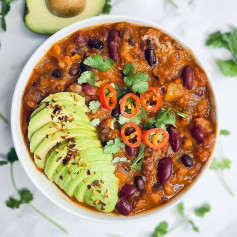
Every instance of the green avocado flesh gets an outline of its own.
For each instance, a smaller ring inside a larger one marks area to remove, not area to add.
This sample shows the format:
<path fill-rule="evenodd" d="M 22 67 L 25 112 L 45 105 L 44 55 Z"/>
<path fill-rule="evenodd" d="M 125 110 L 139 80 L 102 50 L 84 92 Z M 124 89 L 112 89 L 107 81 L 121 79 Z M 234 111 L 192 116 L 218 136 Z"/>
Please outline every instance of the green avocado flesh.
<path fill-rule="evenodd" d="M 25 7 L 25 11 L 24 20 L 25 24 L 31 31 L 42 34 L 52 34 L 65 27 L 66 26 L 78 21 L 94 16 L 99 15 L 101 12 L 105 3 L 105 0 L 87 0 L 85 9 L 81 12 L 75 16 L 71 17 L 59 17 L 50 12 L 46 4 L 46 0 L 26 0 Z"/>
<path fill-rule="evenodd" d="M 90 124 L 90 120 L 86 113 L 90 110 L 86 107 L 84 98 L 75 93 L 61 92 L 50 96 L 42 100 L 41 104 L 32 114 L 28 129 L 28 137 L 30 141 L 30 149 L 34 156 L 34 160 L 37 166 L 44 171 L 49 180 L 56 183 L 69 196 L 74 197 L 79 201 L 87 204 L 103 212 L 113 212 L 118 199 L 118 179 L 114 174 L 115 168 L 112 162 L 112 154 L 105 154 L 100 141 L 97 136 L 96 129 Z"/>

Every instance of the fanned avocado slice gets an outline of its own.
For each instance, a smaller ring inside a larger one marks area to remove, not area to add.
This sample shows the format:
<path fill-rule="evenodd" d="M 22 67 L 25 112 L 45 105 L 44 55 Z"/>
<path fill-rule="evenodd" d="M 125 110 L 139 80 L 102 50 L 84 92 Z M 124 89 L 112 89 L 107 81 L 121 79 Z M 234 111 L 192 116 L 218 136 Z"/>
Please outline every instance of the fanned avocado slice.
<path fill-rule="evenodd" d="M 38 108 L 33 111 L 30 118 L 31 119 L 42 110 L 45 108 L 46 108 L 47 104 L 41 104 Z"/>
<path fill-rule="evenodd" d="M 56 107 L 50 107 L 50 105 L 48 105 L 48 106 L 36 114 L 30 121 L 28 128 L 28 137 L 30 140 L 33 134 L 33 133 L 46 124 L 53 121 L 54 122 L 59 122 L 71 120 L 80 120 L 89 123 L 90 121 L 88 117 L 82 109 L 78 107 L 76 107 L 72 105 L 64 105 Z"/>
<path fill-rule="evenodd" d="M 83 138 L 87 138 L 93 140 L 94 140 L 98 139 L 95 131 L 92 131 L 84 129 L 66 129 L 65 132 L 59 131 L 52 135 L 43 139 L 37 147 L 34 152 L 34 160 L 36 164 L 40 169 L 44 169 L 46 157 L 49 151 L 55 146 L 65 140 L 71 138 L 79 137 Z"/>
<path fill-rule="evenodd" d="M 96 129 L 88 123 L 85 122 L 80 120 L 75 120 L 71 122 L 70 121 L 66 122 L 55 122 L 57 123 L 51 122 L 45 125 L 36 131 L 32 136 L 30 140 L 30 151 L 33 152 L 34 152 L 39 143 L 46 137 L 52 135 L 59 130 L 69 129 L 78 128 L 86 129 L 88 130 L 95 131 Z"/>

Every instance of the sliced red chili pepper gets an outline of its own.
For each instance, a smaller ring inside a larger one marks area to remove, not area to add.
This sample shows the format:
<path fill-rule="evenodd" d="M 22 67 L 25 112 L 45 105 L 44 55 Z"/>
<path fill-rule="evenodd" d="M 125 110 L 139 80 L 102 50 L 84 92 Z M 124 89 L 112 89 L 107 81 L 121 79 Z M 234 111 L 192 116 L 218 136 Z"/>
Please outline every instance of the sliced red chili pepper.
<path fill-rule="evenodd" d="M 131 118 L 137 115 L 140 109 L 140 100 L 138 96 L 133 93 L 127 93 L 120 101 L 120 110 L 122 115 L 127 118 Z"/>
<path fill-rule="evenodd" d="M 136 124 L 132 122 L 131 122 L 124 125 L 121 130 L 121 135 L 123 142 L 127 145 L 131 147 L 136 147 L 140 146 L 142 137 L 142 132 L 139 126 Z"/>
<path fill-rule="evenodd" d="M 106 85 L 101 86 L 99 91 L 99 95 L 100 101 L 102 105 L 105 109 L 110 110 L 114 109 L 117 103 L 117 96 L 116 91 L 113 86 L 109 84 L 104 84 Z"/>
<path fill-rule="evenodd" d="M 148 130 L 143 133 L 142 139 L 145 144 L 146 145 L 153 149 L 160 149 L 166 146 L 168 142 L 169 138 L 169 135 L 167 131 L 163 129 L 157 128 L 152 129 Z"/>
<path fill-rule="evenodd" d="M 147 92 L 140 95 L 141 104 L 147 112 L 154 112 L 158 110 L 161 106 L 162 100 L 162 96 L 160 92 L 159 88 L 150 86 Z"/>

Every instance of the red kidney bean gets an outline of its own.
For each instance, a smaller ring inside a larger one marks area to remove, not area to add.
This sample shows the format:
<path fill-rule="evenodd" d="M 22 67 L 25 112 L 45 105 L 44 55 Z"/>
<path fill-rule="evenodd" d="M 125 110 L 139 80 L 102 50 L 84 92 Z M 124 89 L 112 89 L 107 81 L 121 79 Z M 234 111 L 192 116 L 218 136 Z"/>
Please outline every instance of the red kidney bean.
<path fill-rule="evenodd" d="M 141 191 L 145 190 L 144 189 L 144 178 L 143 180 L 142 176 L 136 176 L 135 179 L 135 184 L 137 189 Z"/>
<path fill-rule="evenodd" d="M 129 157 L 134 158 L 137 156 L 139 149 L 138 147 L 131 147 L 126 145 L 125 148 L 126 151 Z"/>
<path fill-rule="evenodd" d="M 168 128 L 169 138 L 170 144 L 174 152 L 176 153 L 180 150 L 181 144 L 180 136 L 179 135 L 178 131 L 175 127 L 171 126 Z"/>
<path fill-rule="evenodd" d="M 85 35 L 78 33 L 77 33 L 74 39 L 74 43 L 78 46 L 81 47 L 87 44 L 88 40 L 88 37 Z"/>
<path fill-rule="evenodd" d="M 189 168 L 193 166 L 193 160 L 187 155 L 183 155 L 181 158 L 182 163 L 187 167 Z"/>
<path fill-rule="evenodd" d="M 157 58 L 155 52 L 155 50 L 150 48 L 147 48 L 145 51 L 145 56 L 146 60 L 150 67 L 151 66 L 152 66 L 156 64 L 157 62 Z"/>
<path fill-rule="evenodd" d="M 201 143 L 203 142 L 205 138 L 205 134 L 202 128 L 201 128 L 197 126 L 196 126 L 192 128 L 191 131 L 193 137 L 200 143 Z"/>
<path fill-rule="evenodd" d="M 80 69 L 79 68 L 79 64 L 77 63 L 73 63 L 70 68 L 69 70 L 69 74 L 72 76 L 79 76 Z"/>
<path fill-rule="evenodd" d="M 132 212 L 132 206 L 128 200 L 126 198 L 122 197 L 121 197 L 117 203 L 116 205 L 116 209 L 123 215 L 127 216 L 128 215 Z"/>
<path fill-rule="evenodd" d="M 190 66 L 185 66 L 182 71 L 181 76 L 183 80 L 183 85 L 186 89 L 191 90 L 193 88 L 194 84 L 194 75 L 193 68 Z"/>
<path fill-rule="evenodd" d="M 125 183 L 120 191 L 120 196 L 129 197 L 129 196 L 133 196 L 136 191 L 137 190 L 135 186 L 127 184 L 126 185 Z"/>
<path fill-rule="evenodd" d="M 165 157 L 161 159 L 158 163 L 158 178 L 159 182 L 163 184 L 169 180 L 171 176 L 172 172 L 172 162 L 170 158 L 169 157 Z"/>
<path fill-rule="evenodd" d="M 111 30 L 108 36 L 108 46 L 110 57 L 115 61 L 117 61 L 119 57 L 119 45 L 120 47 L 119 43 L 121 39 L 119 35 L 119 32 L 116 30 Z"/>
<path fill-rule="evenodd" d="M 85 83 L 87 84 L 83 84 L 82 89 L 85 94 L 91 96 L 98 94 L 98 87 L 94 86 L 89 85 L 91 84 Z"/>

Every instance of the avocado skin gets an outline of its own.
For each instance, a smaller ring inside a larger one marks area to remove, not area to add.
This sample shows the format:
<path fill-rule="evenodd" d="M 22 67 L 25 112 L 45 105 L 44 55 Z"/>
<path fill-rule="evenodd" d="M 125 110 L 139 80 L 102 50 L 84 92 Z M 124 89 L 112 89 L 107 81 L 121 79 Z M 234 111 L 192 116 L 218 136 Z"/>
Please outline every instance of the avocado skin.
<path fill-rule="evenodd" d="M 42 34 L 50 35 L 53 34 L 59 30 L 60 30 L 68 25 L 87 18 L 99 15 L 102 11 L 105 4 L 105 0 L 91 0 L 87 0 L 87 5 L 83 12 L 79 14 L 77 16 L 66 18 L 56 16 L 51 13 L 48 9 L 46 5 L 45 0 L 25 0 L 25 7 L 23 17 L 25 25 L 28 29 L 35 33 Z M 41 5 L 37 6 L 37 1 L 42 2 Z M 38 9 L 35 10 L 30 8 L 34 6 Z M 41 18 L 45 18 L 47 19 L 46 23 L 43 19 L 43 22 Z M 38 15 L 34 17 L 35 13 L 36 11 Z M 95 6 L 95 1 L 96 1 L 96 5 Z"/>

